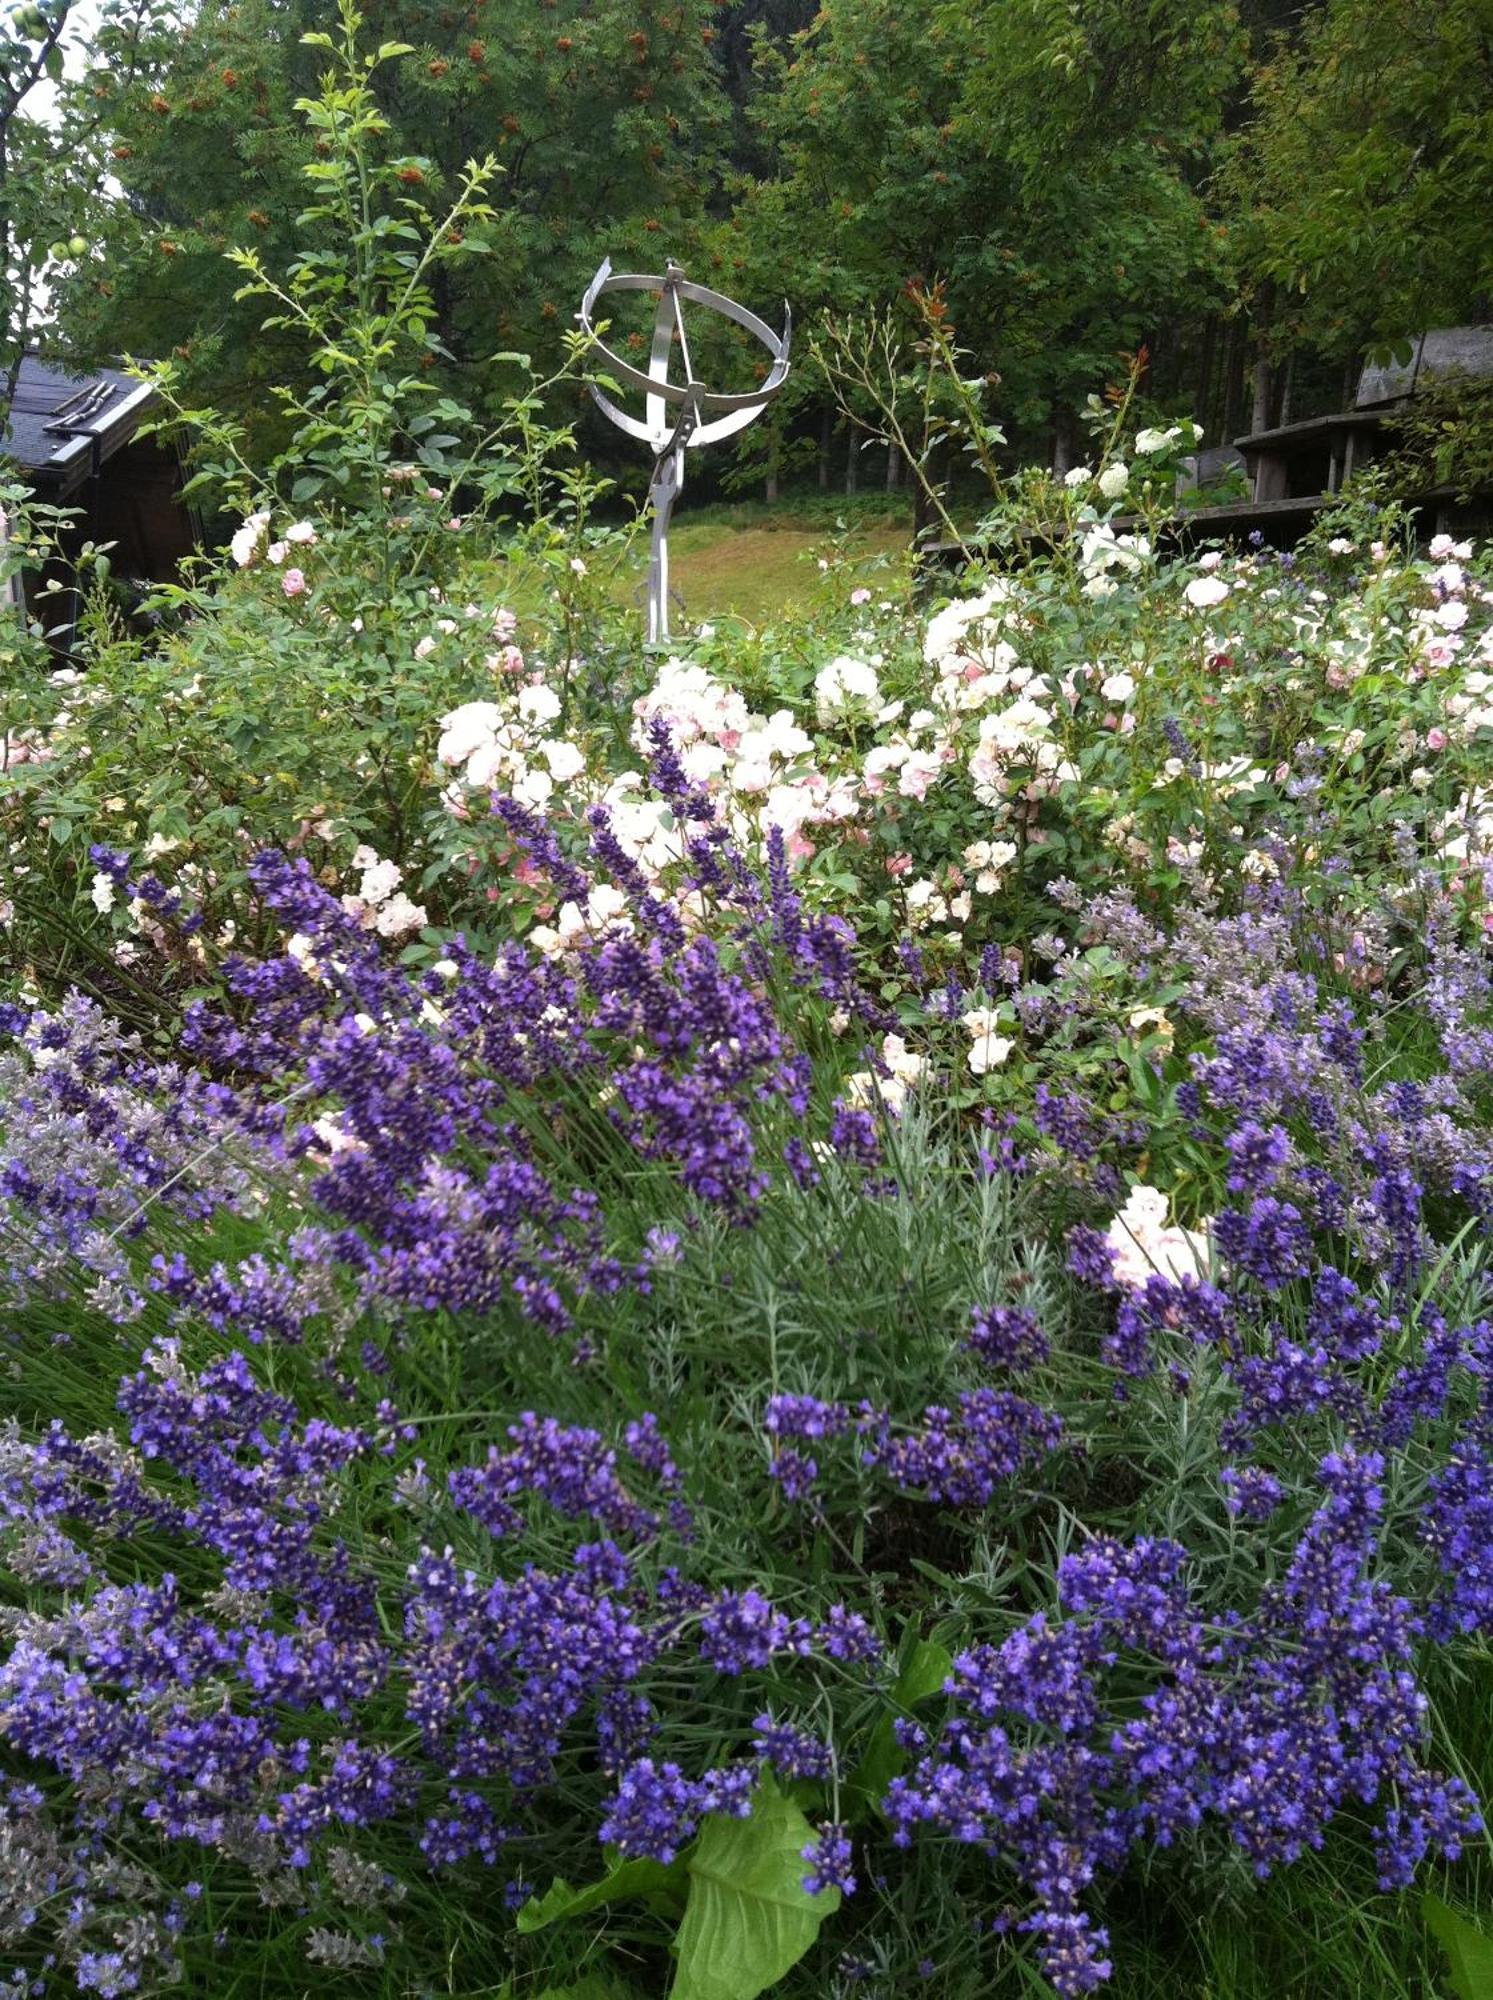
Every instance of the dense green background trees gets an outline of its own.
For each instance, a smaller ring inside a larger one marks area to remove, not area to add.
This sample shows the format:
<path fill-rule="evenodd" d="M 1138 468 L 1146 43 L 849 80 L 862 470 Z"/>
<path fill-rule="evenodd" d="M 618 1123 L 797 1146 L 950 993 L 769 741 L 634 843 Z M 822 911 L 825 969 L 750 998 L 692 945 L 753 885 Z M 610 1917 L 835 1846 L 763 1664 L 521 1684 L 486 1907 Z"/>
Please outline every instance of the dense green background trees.
<path fill-rule="evenodd" d="M 995 402 L 1016 452 L 1068 455 L 1086 394 L 1125 373 L 1125 355 L 1146 350 L 1142 389 L 1159 407 L 1196 410 L 1215 439 L 1343 394 L 1362 355 L 1436 325 L 1486 316 L 1493 282 L 1493 0 L 894 0 L 576 0 L 365 0 L 368 39 L 409 43 L 409 57 L 380 73 L 390 152 L 434 207 L 468 158 L 493 152 L 502 166 L 480 255 L 453 264 L 437 286 L 439 366 L 461 370 L 464 396 L 482 404 L 489 356 L 514 347 L 549 359 L 600 256 L 645 269 L 670 253 L 766 312 L 787 291 L 800 318 L 892 305 L 908 285 L 940 283 L 973 368 L 1000 376 Z M 300 37 L 326 20 L 323 0 L 160 0 L 149 32 L 123 61 L 116 13 L 92 67 L 63 88 L 61 120 L 88 117 L 93 177 L 51 173 L 89 250 L 50 268 L 57 337 L 84 358 L 127 352 L 176 356 L 194 389 L 223 403 L 275 441 L 269 386 L 294 365 L 237 287 L 226 249 L 253 243 L 273 269 L 292 255 L 307 135 L 293 107 L 316 86 L 319 56 Z M 743 448 L 762 471 L 830 461 L 834 419 L 821 382 L 804 366 L 773 422 Z"/>

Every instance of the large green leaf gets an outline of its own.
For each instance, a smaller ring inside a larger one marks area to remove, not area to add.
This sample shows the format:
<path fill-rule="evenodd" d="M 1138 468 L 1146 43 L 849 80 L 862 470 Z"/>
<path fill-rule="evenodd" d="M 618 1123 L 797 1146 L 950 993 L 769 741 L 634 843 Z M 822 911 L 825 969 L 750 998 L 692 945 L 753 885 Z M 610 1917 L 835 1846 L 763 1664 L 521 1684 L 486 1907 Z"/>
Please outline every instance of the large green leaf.
<path fill-rule="evenodd" d="M 811 1897 L 802 1886 L 807 1866 L 801 1856 L 814 1831 L 802 1812 L 766 1778 L 755 1794 L 751 1816 L 743 1821 L 715 1815 L 705 1820 L 695 1851 L 686 1863 L 690 1884 L 685 1914 L 676 1939 L 678 1966 L 670 2000 L 751 2000 L 780 1979 L 811 1947 L 824 1920 L 837 1909 L 841 1898 L 836 1889 Z"/>
<path fill-rule="evenodd" d="M 639 1858 L 621 1863 L 598 1881 L 575 1890 L 562 1878 L 557 1878 L 542 1897 L 532 1899 L 519 1912 L 515 1928 L 521 1933 L 536 1932 L 559 1920 L 581 1915 L 609 1902 L 634 1897 L 671 1897 L 677 1903 L 682 1900 L 684 1868 L 682 1862 L 667 1866 L 650 1858 Z"/>
<path fill-rule="evenodd" d="M 1426 1894 L 1422 1900 L 1422 1911 L 1428 1927 L 1440 1942 L 1449 1960 L 1451 1982 L 1459 2000 L 1493 2000 L 1493 1938 L 1460 1916 L 1434 1894 Z"/>
<path fill-rule="evenodd" d="M 536 1996 L 534 2000 L 632 2000 L 633 1989 L 620 1987 L 601 1975 L 593 1973 L 583 1976 L 579 1981 L 562 1987 L 548 1987 Z"/>

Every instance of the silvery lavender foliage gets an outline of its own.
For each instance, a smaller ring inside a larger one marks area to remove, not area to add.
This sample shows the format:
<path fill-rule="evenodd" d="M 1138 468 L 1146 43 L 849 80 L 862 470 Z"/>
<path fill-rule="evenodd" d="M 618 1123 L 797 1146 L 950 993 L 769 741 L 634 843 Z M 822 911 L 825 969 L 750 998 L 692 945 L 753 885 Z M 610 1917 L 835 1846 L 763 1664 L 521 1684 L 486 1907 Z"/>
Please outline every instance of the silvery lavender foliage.
<path fill-rule="evenodd" d="M 267 1189 L 287 1186 L 289 1162 L 276 1122 L 253 1116 L 228 1089 L 181 1065 L 154 1060 L 92 1002 L 74 993 L 53 1012 L 0 1005 L 0 1303 L 14 1310 L 33 1298 L 82 1296 L 120 1322 L 137 1317 L 145 1299 L 130 1245 L 165 1222 L 201 1226 L 219 1211 L 252 1217 L 263 1208 Z"/>
<path fill-rule="evenodd" d="M 144 1869 L 126 1860 L 95 1833 L 60 1823 L 37 1785 L 13 1778 L 0 1780 L 0 1948 L 14 1967 L 23 1952 L 69 1974 L 80 1992 L 102 1995 L 102 2000 L 176 1984 L 182 1971 L 178 1943 L 193 1896 L 173 1897 Z M 22 1968 L 0 1976 L 0 1994 L 18 2000 L 37 1991 Z"/>

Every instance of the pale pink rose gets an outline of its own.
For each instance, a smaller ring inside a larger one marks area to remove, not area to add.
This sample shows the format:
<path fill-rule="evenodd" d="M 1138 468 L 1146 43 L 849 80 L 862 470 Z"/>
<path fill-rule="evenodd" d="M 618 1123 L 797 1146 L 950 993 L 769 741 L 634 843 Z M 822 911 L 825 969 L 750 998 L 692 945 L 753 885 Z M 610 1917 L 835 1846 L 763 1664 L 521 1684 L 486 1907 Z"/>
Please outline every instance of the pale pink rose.
<path fill-rule="evenodd" d="M 1440 751 L 1445 748 L 1448 740 L 1446 732 L 1439 727 L 1433 727 L 1427 731 L 1426 740 L 1427 747 L 1434 751 Z"/>
<path fill-rule="evenodd" d="M 899 878 L 911 872 L 913 867 L 913 859 L 910 854 L 900 853 L 889 857 L 886 863 L 887 873 L 895 878 Z"/>
<path fill-rule="evenodd" d="M 455 532 L 460 531 L 463 527 L 464 523 L 462 517 L 456 516 L 451 516 L 447 523 L 448 530 Z"/>
<path fill-rule="evenodd" d="M 860 606 L 870 601 L 871 593 L 869 589 L 862 587 L 852 591 L 849 600 L 852 606 Z"/>
<path fill-rule="evenodd" d="M 296 598 L 305 592 L 307 585 L 303 572 L 298 568 L 293 567 L 285 571 L 282 580 L 282 589 L 287 598 Z"/>
<path fill-rule="evenodd" d="M 494 615 L 491 628 L 494 638 L 501 642 L 511 641 L 518 628 L 518 616 L 510 609 L 502 607 Z"/>

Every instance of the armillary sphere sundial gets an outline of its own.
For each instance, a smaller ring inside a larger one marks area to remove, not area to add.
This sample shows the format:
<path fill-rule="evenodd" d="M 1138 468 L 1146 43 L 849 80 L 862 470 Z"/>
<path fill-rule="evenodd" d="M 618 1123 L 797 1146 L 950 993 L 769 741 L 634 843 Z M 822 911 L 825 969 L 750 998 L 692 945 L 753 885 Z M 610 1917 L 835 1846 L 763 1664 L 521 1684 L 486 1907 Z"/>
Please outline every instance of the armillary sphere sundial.
<path fill-rule="evenodd" d="M 577 318 L 615 382 L 641 391 L 645 397 L 643 418 L 631 415 L 595 384 L 591 393 L 603 413 L 624 432 L 651 447 L 655 462 L 649 490 L 653 519 L 648 591 L 648 639 L 652 644 L 668 637 L 668 525 L 684 479 L 685 451 L 725 439 L 744 429 L 782 387 L 789 370 L 791 311 L 785 303 L 783 332 L 779 336 L 760 318 L 723 294 L 689 281 L 681 267 L 669 259 L 664 275 L 614 273 L 605 259 L 586 290 Z M 772 359 L 766 377 L 754 389 L 741 393 L 714 391 L 695 379 L 681 308 L 686 302 L 720 314 L 738 324 L 762 344 Z M 599 297 L 614 292 L 658 293 L 647 373 L 625 362 L 596 336 L 592 313 Z M 670 363 L 677 338 L 685 380 L 670 380 Z"/>

